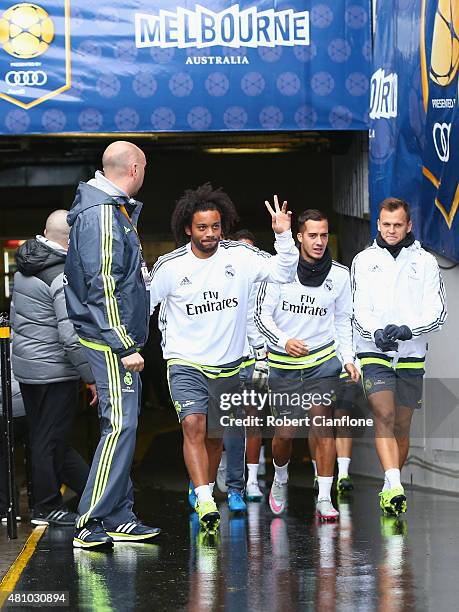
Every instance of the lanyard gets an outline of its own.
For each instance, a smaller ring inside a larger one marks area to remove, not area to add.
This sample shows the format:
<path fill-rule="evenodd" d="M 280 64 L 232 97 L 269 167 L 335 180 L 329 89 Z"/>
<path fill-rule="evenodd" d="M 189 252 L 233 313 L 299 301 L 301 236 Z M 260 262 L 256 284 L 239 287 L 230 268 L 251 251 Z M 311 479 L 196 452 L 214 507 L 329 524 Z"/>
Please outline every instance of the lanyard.
<path fill-rule="evenodd" d="M 126 218 L 132 226 L 137 236 L 140 237 L 136 228 L 133 224 L 131 219 L 126 209 L 124 204 L 121 204 L 119 208 L 122 213 Z M 139 237 L 139 241 L 140 243 L 140 239 Z"/>

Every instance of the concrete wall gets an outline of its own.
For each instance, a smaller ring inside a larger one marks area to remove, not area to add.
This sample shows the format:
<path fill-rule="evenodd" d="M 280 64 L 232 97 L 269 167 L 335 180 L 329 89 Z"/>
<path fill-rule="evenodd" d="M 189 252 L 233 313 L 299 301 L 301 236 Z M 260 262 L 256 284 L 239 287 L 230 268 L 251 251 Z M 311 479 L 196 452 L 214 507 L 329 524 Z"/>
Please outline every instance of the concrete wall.
<path fill-rule="evenodd" d="M 424 408 L 414 414 L 413 421 L 411 450 L 401 477 L 404 483 L 451 492 L 459 493 L 459 360 L 458 356 L 459 338 L 459 265 L 453 269 L 442 270 L 447 296 L 449 317 L 441 331 L 430 336 L 427 359 L 424 402 Z M 382 471 L 374 449 L 373 440 L 360 440 L 355 442 L 352 465 L 352 472 L 382 478 Z M 438 256 L 439 265 L 446 266 L 452 265 L 446 260 Z"/>

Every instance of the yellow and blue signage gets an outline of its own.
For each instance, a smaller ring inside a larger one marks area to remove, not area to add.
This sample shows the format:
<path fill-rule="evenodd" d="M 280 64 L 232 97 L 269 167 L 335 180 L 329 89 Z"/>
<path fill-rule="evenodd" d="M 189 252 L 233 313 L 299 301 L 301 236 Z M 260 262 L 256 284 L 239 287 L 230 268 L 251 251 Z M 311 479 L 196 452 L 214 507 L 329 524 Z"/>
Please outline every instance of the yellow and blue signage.
<path fill-rule="evenodd" d="M 163 0 L 115 0 L 92 3 L 87 0 L 39 0 L 32 2 L 0 0 L 0 134 L 98 132 L 266 130 L 359 130 L 367 128 L 371 61 L 371 21 L 370 0 L 254 0 L 235 2 L 225 0 L 170 2 Z"/>
<path fill-rule="evenodd" d="M 458 90 L 459 86 L 459 2 L 451 0 L 384 0 L 377 3 L 374 60 L 374 71 L 371 80 L 370 113 L 370 182 L 373 228 L 375 232 L 378 204 L 387 196 L 402 197 L 411 204 L 415 233 L 424 245 L 455 261 L 459 261 L 459 159 L 455 145 L 459 140 Z"/>

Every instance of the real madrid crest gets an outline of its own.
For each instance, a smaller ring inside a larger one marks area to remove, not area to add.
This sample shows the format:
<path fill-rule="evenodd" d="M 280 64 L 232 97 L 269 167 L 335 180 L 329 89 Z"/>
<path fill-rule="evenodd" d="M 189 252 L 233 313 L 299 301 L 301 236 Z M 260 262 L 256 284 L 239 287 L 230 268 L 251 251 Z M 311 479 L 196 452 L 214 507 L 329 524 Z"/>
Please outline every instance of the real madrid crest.
<path fill-rule="evenodd" d="M 235 271 L 232 265 L 230 264 L 229 264 L 225 266 L 225 276 L 228 278 L 233 278 L 235 275 Z"/>

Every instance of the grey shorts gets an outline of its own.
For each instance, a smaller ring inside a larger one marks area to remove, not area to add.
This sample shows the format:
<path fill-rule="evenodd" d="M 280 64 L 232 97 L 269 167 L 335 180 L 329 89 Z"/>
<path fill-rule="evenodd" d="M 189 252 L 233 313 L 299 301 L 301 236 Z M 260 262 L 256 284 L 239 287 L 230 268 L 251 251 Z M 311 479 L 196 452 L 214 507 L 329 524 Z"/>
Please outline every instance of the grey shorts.
<path fill-rule="evenodd" d="M 240 392 L 241 385 L 239 376 L 240 362 L 219 367 L 189 365 L 184 363 L 176 363 L 176 360 L 169 360 L 167 364 L 169 391 L 180 422 L 191 414 L 203 414 L 207 415 L 214 410 L 218 411 L 222 394 Z"/>

